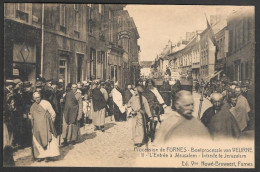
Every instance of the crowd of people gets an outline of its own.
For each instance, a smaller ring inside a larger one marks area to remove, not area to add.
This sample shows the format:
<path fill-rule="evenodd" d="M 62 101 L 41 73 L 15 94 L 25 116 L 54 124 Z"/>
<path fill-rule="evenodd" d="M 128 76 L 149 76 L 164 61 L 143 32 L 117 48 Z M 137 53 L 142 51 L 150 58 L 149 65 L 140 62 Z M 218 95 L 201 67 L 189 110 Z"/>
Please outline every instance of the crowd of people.
<path fill-rule="evenodd" d="M 225 136 L 234 138 L 238 138 L 242 132 L 248 128 L 248 124 L 249 118 L 248 113 L 252 113 L 252 101 L 248 90 L 250 90 L 250 83 L 241 84 L 240 82 L 228 82 L 224 80 L 218 81 L 212 80 L 208 83 L 203 81 L 195 85 L 195 90 L 211 100 L 213 106 L 206 110 L 200 119 L 195 119 L 192 115 L 194 106 L 193 101 L 192 92 L 190 88 L 183 88 L 179 80 L 176 81 L 174 85 L 169 85 L 169 81 L 165 80 L 162 86 L 158 88 L 152 79 L 140 80 L 134 85 L 129 85 L 124 89 L 120 88 L 118 82 L 94 80 L 90 80 L 77 83 L 70 83 L 65 87 L 63 80 L 56 81 L 39 78 L 34 85 L 27 81 L 22 82 L 20 79 L 10 80 L 6 80 L 5 85 L 4 96 L 4 163 L 13 166 L 14 162 L 11 155 L 14 148 L 20 148 L 31 146 L 34 159 L 38 161 L 48 161 L 53 160 L 60 154 L 59 149 L 59 145 L 66 146 L 70 144 L 76 144 L 80 139 L 80 128 L 85 125 L 92 124 L 95 131 L 105 132 L 105 117 L 111 116 L 116 121 L 131 121 L 132 127 L 132 139 L 135 146 L 139 147 L 147 143 L 149 139 L 153 142 L 155 140 L 163 142 L 167 142 L 176 136 L 187 135 L 194 136 L 203 135 L 207 137 L 215 138 Z M 167 105 L 171 107 L 174 113 L 166 120 L 162 122 L 161 117 Z M 156 133 L 157 123 L 161 123 L 158 134 Z"/>

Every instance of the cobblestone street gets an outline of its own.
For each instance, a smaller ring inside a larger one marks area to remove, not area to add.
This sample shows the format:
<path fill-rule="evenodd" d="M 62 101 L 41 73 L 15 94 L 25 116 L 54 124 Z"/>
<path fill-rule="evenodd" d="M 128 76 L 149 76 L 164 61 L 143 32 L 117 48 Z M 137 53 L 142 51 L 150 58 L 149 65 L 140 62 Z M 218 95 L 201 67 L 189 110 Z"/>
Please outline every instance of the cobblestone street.
<path fill-rule="evenodd" d="M 94 131 L 93 125 L 87 125 L 81 129 L 81 134 L 82 134 L 80 142 L 74 145 L 70 145 L 65 147 L 60 147 L 60 151 L 61 155 L 57 161 L 47 162 L 34 162 L 32 158 L 31 152 L 31 148 L 26 148 L 15 152 L 14 157 L 16 166 L 79 166 L 90 167 L 94 166 L 103 167 L 114 167 L 112 166 L 129 167 L 134 166 L 135 160 L 138 155 L 134 150 L 133 142 L 131 139 L 131 134 L 130 121 L 124 122 L 119 122 L 111 121 L 111 117 L 107 117 L 105 127 L 106 130 L 103 134 L 101 131 Z M 198 93 L 194 93 L 195 107 L 194 116 L 196 116 L 198 109 L 200 96 Z M 206 108 L 210 106 L 210 100 L 204 99 L 202 109 L 202 114 Z M 162 119 L 169 114 L 172 110 L 167 106 L 165 113 L 162 117 Z"/>

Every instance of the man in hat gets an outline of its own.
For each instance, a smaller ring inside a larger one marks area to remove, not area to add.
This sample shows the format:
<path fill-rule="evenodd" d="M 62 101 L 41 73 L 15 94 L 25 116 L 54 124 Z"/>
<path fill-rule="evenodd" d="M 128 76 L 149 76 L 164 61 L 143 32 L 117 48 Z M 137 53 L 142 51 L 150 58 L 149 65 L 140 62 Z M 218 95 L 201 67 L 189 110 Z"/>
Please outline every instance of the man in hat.
<path fill-rule="evenodd" d="M 30 108 L 32 105 L 34 101 L 33 100 L 33 93 L 31 87 L 32 84 L 28 81 L 25 81 L 23 85 L 24 89 L 23 94 L 23 120 L 25 131 L 23 137 L 22 135 L 23 141 L 24 146 L 28 146 L 31 145 L 32 141 L 31 125 L 30 121 L 28 117 L 29 111 L 30 113 Z"/>
<path fill-rule="evenodd" d="M 41 161 L 45 159 L 45 161 L 48 161 L 52 159 L 50 158 L 56 157 L 60 155 L 58 141 L 56 131 L 53 123 L 55 119 L 56 115 L 54 110 L 49 102 L 41 99 L 41 96 L 39 92 L 34 92 L 33 95 L 34 102 L 30 109 L 30 113 L 29 118 L 30 118 L 32 122 L 33 136 L 33 149 L 34 157 L 38 160 L 36 161 Z"/>
<path fill-rule="evenodd" d="M 18 147 L 22 146 L 23 143 L 22 136 L 23 135 L 25 131 L 24 132 L 23 119 L 23 100 L 22 98 L 23 94 L 22 89 L 23 89 L 22 85 L 23 85 L 22 81 L 19 79 L 15 79 L 14 82 L 15 85 L 13 91 L 14 104 L 15 110 L 13 111 L 14 113 L 14 134 L 14 142 L 15 146 L 19 146 Z"/>
<path fill-rule="evenodd" d="M 163 83 L 164 84 L 160 87 L 159 91 L 163 99 L 167 106 L 170 106 L 171 102 L 171 93 L 170 95 L 171 91 L 171 87 L 168 80 L 164 80 Z"/>
<path fill-rule="evenodd" d="M 184 138 L 189 139 L 193 141 L 198 138 L 203 139 L 210 139 L 210 135 L 206 127 L 196 118 L 192 115 L 194 108 L 194 102 L 193 97 L 190 91 L 182 90 L 183 91 L 179 91 L 176 95 L 176 99 L 175 103 L 176 111 L 173 111 L 173 113 L 169 114 L 167 118 L 163 121 L 158 132 L 158 134 L 156 134 L 156 144 L 172 144 L 176 141 L 180 139 L 182 140 Z"/>
<path fill-rule="evenodd" d="M 108 94 L 108 102 L 107 100 L 108 107 L 106 109 L 108 113 L 109 116 L 112 116 L 113 114 L 113 110 L 114 112 L 113 107 L 114 109 L 112 95 L 111 93 L 113 89 L 113 86 L 112 88 L 110 80 L 106 80 L 105 85 L 105 87 L 104 87 L 106 90 Z"/>
<path fill-rule="evenodd" d="M 62 120 L 61 115 L 62 117 L 61 112 L 60 99 L 62 98 L 61 95 L 58 90 L 58 81 L 54 80 L 52 80 L 49 88 L 49 101 L 51 104 L 56 114 L 55 123 L 54 121 L 56 131 L 58 135 L 62 133 L 61 125 L 60 125 Z"/>
<path fill-rule="evenodd" d="M 49 101 L 53 98 L 51 98 L 52 94 L 52 90 L 53 90 L 51 86 L 53 81 L 52 79 L 48 79 L 47 81 L 46 79 L 46 85 L 43 81 L 42 84 L 42 93 L 41 91 L 42 95 L 42 98 L 48 101 Z"/>
<path fill-rule="evenodd" d="M 132 87 L 130 83 L 129 85 L 128 83 L 127 88 L 125 92 L 125 102 L 127 105 L 128 102 L 134 94 L 132 92 Z"/>
<path fill-rule="evenodd" d="M 6 80 L 5 84 L 4 93 L 4 99 L 3 103 L 4 107 L 3 112 L 3 165 L 6 166 L 13 166 L 15 165 L 13 157 L 13 150 L 12 146 L 13 138 L 13 119 L 14 117 L 13 112 L 15 108 L 14 108 L 13 89 L 13 84 L 14 84 L 12 80 Z"/>
<path fill-rule="evenodd" d="M 112 97 L 114 104 L 114 113 L 115 121 L 126 121 L 126 112 L 125 114 L 126 107 L 124 106 L 124 102 L 122 92 L 123 91 L 119 88 L 118 83 L 117 81 L 114 85 L 114 87 L 112 91 L 111 90 Z"/>
<path fill-rule="evenodd" d="M 150 124 L 150 133 L 151 141 L 153 142 L 155 134 L 155 130 L 158 122 L 160 118 L 160 105 L 156 96 L 151 90 L 152 87 L 151 86 L 153 81 L 151 80 L 146 80 L 145 88 L 142 94 L 147 100 L 147 102 L 148 102 L 151 114 L 152 114 L 153 120 Z"/>
<path fill-rule="evenodd" d="M 105 109 L 107 105 L 106 99 L 108 98 L 106 94 L 105 96 L 103 95 L 107 93 L 102 93 L 102 91 L 106 91 L 105 89 L 101 91 L 100 87 L 100 83 L 98 81 L 94 81 L 92 85 L 92 110 L 93 116 L 92 114 L 93 125 L 95 126 L 95 130 L 100 130 L 103 132 L 105 131 L 104 127 L 105 121 Z"/>
<path fill-rule="evenodd" d="M 213 105 L 213 106 L 208 108 L 203 114 L 202 118 L 201 119 L 202 123 L 208 128 L 211 135 L 214 139 L 233 138 L 238 138 L 240 135 L 240 133 L 238 125 L 235 119 L 229 110 L 230 106 L 226 103 L 223 102 L 223 97 L 221 93 L 213 93 L 211 96 L 211 101 Z"/>
<path fill-rule="evenodd" d="M 63 131 L 62 136 L 63 134 L 64 143 L 62 144 L 66 145 L 69 143 L 75 144 L 76 142 L 79 138 L 80 134 L 79 130 L 80 126 L 78 125 L 80 124 L 79 122 L 82 117 L 83 110 L 83 106 L 81 92 L 78 91 L 77 84 L 72 84 L 71 89 L 71 90 L 66 93 L 65 102 L 65 104 L 63 116 Z"/>

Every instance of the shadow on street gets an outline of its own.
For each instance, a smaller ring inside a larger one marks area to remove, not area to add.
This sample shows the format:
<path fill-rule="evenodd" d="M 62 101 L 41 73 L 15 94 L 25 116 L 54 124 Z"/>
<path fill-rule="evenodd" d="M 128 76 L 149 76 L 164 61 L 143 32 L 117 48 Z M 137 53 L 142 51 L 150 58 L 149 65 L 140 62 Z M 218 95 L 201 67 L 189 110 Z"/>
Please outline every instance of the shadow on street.
<path fill-rule="evenodd" d="M 113 123 L 105 123 L 104 128 L 106 130 L 107 130 L 115 126 L 117 124 Z"/>

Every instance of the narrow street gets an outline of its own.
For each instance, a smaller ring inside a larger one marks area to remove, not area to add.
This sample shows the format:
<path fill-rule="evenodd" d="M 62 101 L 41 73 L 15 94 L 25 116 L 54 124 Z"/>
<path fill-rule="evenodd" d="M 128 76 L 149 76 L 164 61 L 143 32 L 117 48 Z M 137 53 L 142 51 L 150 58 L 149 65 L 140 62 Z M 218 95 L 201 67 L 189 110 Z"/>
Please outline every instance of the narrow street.
<path fill-rule="evenodd" d="M 51 162 L 33 162 L 31 152 L 31 148 L 22 149 L 15 152 L 14 157 L 16 166 L 65 166 L 90 167 L 94 166 L 103 167 L 114 167 L 118 166 L 123 167 L 129 167 L 134 166 L 135 160 L 138 155 L 134 150 L 133 142 L 131 139 L 131 134 L 130 121 L 124 122 L 117 122 L 111 121 L 111 117 L 106 117 L 105 131 L 106 130 L 103 134 L 101 131 L 94 131 L 93 125 L 86 126 L 80 129 L 82 134 L 80 142 L 74 145 L 70 145 L 65 147 L 60 147 L 60 151 L 61 155 L 59 160 Z M 194 116 L 197 116 L 198 109 L 200 96 L 198 93 L 194 93 Z M 202 114 L 211 104 L 208 99 L 204 99 L 202 107 Z M 162 114 L 162 119 L 172 112 L 171 108 L 167 107 L 163 116 Z"/>

